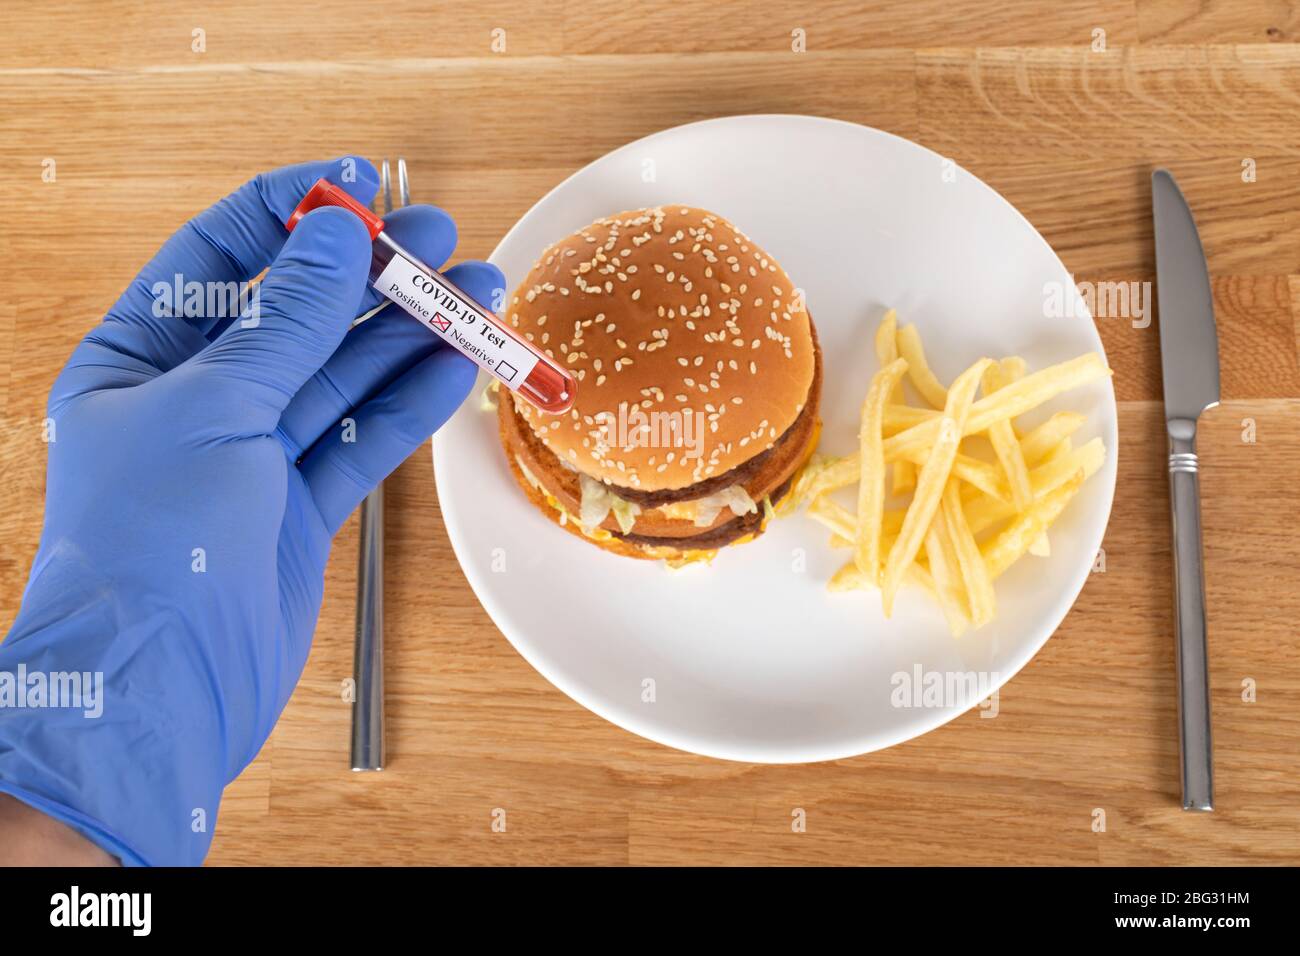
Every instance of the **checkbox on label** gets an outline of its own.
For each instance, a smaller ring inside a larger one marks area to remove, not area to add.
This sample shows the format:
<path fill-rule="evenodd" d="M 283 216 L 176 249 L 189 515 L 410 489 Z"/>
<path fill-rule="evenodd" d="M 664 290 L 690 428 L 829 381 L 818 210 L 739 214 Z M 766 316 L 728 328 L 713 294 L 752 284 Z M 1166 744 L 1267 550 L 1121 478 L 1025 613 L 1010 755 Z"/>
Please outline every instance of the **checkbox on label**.
<path fill-rule="evenodd" d="M 439 331 L 446 332 L 449 330 L 451 323 L 450 319 L 446 318 L 440 314 L 435 314 L 432 318 L 432 323 Z"/>
<path fill-rule="evenodd" d="M 504 362 L 498 362 L 496 366 L 496 371 L 499 378 L 506 383 L 510 382 L 517 373 L 517 369 L 508 363 Z"/>

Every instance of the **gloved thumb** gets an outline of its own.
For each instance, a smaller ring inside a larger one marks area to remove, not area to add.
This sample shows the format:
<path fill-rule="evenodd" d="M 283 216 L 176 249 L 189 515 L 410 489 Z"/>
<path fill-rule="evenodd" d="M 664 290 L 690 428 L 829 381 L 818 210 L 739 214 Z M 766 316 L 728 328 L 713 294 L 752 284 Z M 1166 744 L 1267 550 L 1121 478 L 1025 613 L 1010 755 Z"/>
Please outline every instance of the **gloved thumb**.
<path fill-rule="evenodd" d="M 194 358 L 194 366 L 208 385 L 219 384 L 233 389 L 243 407 L 251 400 L 253 407 L 263 412 L 257 423 L 245 422 L 257 431 L 269 433 L 294 395 L 322 366 L 339 345 L 356 316 L 368 279 L 372 248 L 366 228 L 354 214 L 341 208 L 320 208 L 305 216 L 291 233 L 257 289 L 249 307 L 220 337 Z"/>

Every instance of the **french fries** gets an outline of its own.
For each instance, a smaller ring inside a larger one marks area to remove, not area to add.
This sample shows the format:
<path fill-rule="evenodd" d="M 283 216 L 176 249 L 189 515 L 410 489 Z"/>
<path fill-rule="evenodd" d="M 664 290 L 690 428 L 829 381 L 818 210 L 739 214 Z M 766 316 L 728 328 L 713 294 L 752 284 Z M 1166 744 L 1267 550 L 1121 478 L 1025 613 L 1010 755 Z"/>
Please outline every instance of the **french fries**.
<path fill-rule="evenodd" d="M 1032 499 L 1032 490 L 1029 485 L 1027 469 L 1028 463 L 1025 459 L 1023 445 L 1016 445 L 1013 451 L 1009 451 L 1003 463 L 1008 475 L 1008 481 L 1016 507 L 1022 511 Z M 1026 362 L 1020 356 L 1011 356 L 999 362 L 1000 380 L 995 387 L 1017 381 L 1027 373 Z M 1029 553 L 1042 557 L 1051 556 L 1050 543 L 1046 532 L 1031 544 Z M 992 426 L 989 433 L 991 440 L 997 429 L 1014 436 L 1019 441 L 1021 437 L 1019 429 L 1009 422 L 1006 428 L 1000 425 Z M 1024 480 L 1024 489 L 1022 492 L 1018 483 Z M 1003 455 L 999 452 L 999 458 L 1003 460 Z M 1012 477 L 1013 469 L 1017 474 Z"/>
<path fill-rule="evenodd" d="M 936 510 L 948 479 L 961 437 L 964 431 L 974 393 L 990 360 L 981 359 L 960 375 L 947 392 L 947 400 L 929 456 L 918 474 L 915 494 L 906 514 L 896 542 L 890 552 L 881 581 L 882 603 L 886 617 L 891 614 L 895 596 L 902 583 L 906 569 L 914 559 Z"/>
<path fill-rule="evenodd" d="M 899 353 L 908 363 L 909 378 L 921 396 L 936 409 L 944 409 L 947 403 L 947 391 L 931 370 L 926 360 L 919 333 L 915 327 L 909 325 L 897 331 L 897 342 Z"/>
<path fill-rule="evenodd" d="M 952 541 L 945 515 L 942 508 L 935 516 L 926 534 L 924 545 L 935 591 L 953 637 L 960 637 L 971 623 L 966 594 L 961 575 L 959 559 Z"/>
<path fill-rule="evenodd" d="M 868 582 L 858 569 L 854 561 L 850 560 L 838 570 L 828 583 L 827 589 L 833 592 L 872 589 L 876 586 Z M 921 588 L 932 597 L 937 597 L 933 578 L 927 569 L 918 564 L 914 564 L 908 569 L 907 582 Z"/>
<path fill-rule="evenodd" d="M 922 589 L 938 603 L 954 638 L 994 619 L 997 603 L 994 582 L 1026 554 L 1051 555 L 1047 533 L 1086 480 L 1105 464 L 1106 451 L 1099 437 L 1074 447 L 1073 437 L 1086 421 L 1082 414 L 1060 411 L 1026 432 L 1014 419 L 1053 397 L 1110 372 L 1100 355 L 1092 352 L 1030 374 L 1020 356 L 977 360 L 947 387 L 932 373 L 916 326 L 899 327 L 892 309 L 878 326 L 873 345 L 881 368 L 871 381 L 861 409 L 857 453 L 841 457 L 815 456 L 797 475 L 782 505 L 790 510 L 808 501 L 808 515 L 830 531 L 830 546 L 852 550 L 852 557 L 831 577 L 826 587 L 834 592 L 879 589 L 885 617 L 891 616 L 898 591 L 905 584 Z M 904 376 L 934 409 L 906 405 Z M 837 490 L 855 485 L 856 512 L 832 497 Z M 895 498 L 912 495 L 903 509 L 887 503 L 891 492 Z"/>
<path fill-rule="evenodd" d="M 1027 467 L 1021 446 L 1015 434 L 1010 419 L 1004 419 L 991 425 L 988 431 L 989 438 L 1006 477 L 1012 503 L 1018 511 L 1025 511 L 1033 500 Z M 991 364 L 986 370 L 983 377 L 983 389 L 986 396 L 991 395 L 1003 387 L 1007 380 L 1000 364 Z"/>
<path fill-rule="evenodd" d="M 925 409 L 898 404 L 891 404 L 885 409 L 884 429 L 888 434 L 892 435 L 918 424 L 938 418 L 941 412 L 931 409 Z"/>
<path fill-rule="evenodd" d="M 882 369 L 892 364 L 899 356 L 896 339 L 897 327 L 895 310 L 890 309 L 886 313 L 877 330 L 875 341 L 875 347 L 878 360 Z M 893 494 L 898 495 L 905 493 L 915 485 L 915 470 L 911 462 L 899 461 L 894 464 L 892 476 Z M 896 407 L 905 407 L 903 386 L 901 378 L 890 396 Z"/>
<path fill-rule="evenodd" d="M 1011 502 L 1011 496 L 1006 483 L 996 467 L 988 463 L 958 452 L 954 458 L 952 467 L 953 473 L 964 481 L 991 496 L 1000 500 Z M 924 464 L 929 456 L 927 451 L 914 450 L 909 452 L 910 459 L 918 464 Z"/>
<path fill-rule="evenodd" d="M 970 616 L 975 627 L 979 627 L 992 620 L 996 603 L 991 580 L 977 543 L 966 520 L 961 502 L 960 491 L 955 480 L 950 479 L 944 490 L 942 500 L 942 514 L 957 557 L 969 604 Z"/>
<path fill-rule="evenodd" d="M 1104 375 L 1112 374 L 1097 353 L 1086 353 L 1081 356 L 1029 375 L 989 396 L 976 401 L 971 407 L 964 426 L 963 435 L 984 431 L 997 421 L 1021 415 L 1058 394 Z M 884 452 L 887 463 L 904 456 L 915 446 L 928 447 L 934 444 L 938 436 L 940 419 L 931 419 L 885 439 Z"/>
<path fill-rule="evenodd" d="M 1066 482 L 1036 501 L 1029 510 L 1019 516 L 981 551 L 990 578 L 996 579 L 1027 551 L 1031 543 L 1051 525 L 1078 491 L 1084 480 L 1083 471 L 1076 471 Z"/>
<path fill-rule="evenodd" d="M 858 482 L 861 474 L 860 456 L 847 456 L 839 459 L 829 459 L 819 466 L 817 474 L 802 487 L 803 500 L 814 499 L 823 494 Z M 1010 502 L 1010 496 L 1006 484 L 997 468 L 989 463 L 958 453 L 953 463 L 953 472 L 974 487 L 999 500 Z M 909 450 L 912 462 L 922 465 L 928 457 L 928 449 Z"/>
<path fill-rule="evenodd" d="M 1084 445 L 1064 456 L 1044 463 L 1031 471 L 1031 483 L 1036 501 L 1046 496 L 1068 480 L 1077 471 L 1082 471 L 1086 479 L 1099 470 L 1105 459 L 1104 445 L 1099 438 L 1094 438 Z M 984 497 L 965 503 L 965 511 L 968 522 L 976 535 L 1000 521 L 1016 516 L 1014 508 L 994 499 Z"/>
<path fill-rule="evenodd" d="M 860 430 L 859 487 L 857 509 L 857 531 L 855 539 L 855 562 L 863 575 L 870 581 L 876 580 L 880 572 L 880 537 L 885 495 L 885 467 L 882 450 L 883 441 L 882 424 L 884 408 L 906 371 L 907 362 L 897 358 L 874 377 L 863 404 Z"/>
<path fill-rule="evenodd" d="M 852 512 L 828 496 L 820 496 L 811 503 L 808 510 L 809 516 L 821 523 L 843 541 L 843 546 L 850 546 L 856 537 L 856 519 Z M 886 509 L 882 514 L 881 529 L 882 539 L 890 539 L 897 536 L 902 524 L 904 512 L 896 509 Z"/>
<path fill-rule="evenodd" d="M 1029 468 L 1037 465 L 1055 449 L 1061 441 L 1069 438 L 1085 422 L 1085 416 L 1071 412 L 1058 412 L 1045 422 L 1025 435 L 1022 440 L 1022 452 Z"/>

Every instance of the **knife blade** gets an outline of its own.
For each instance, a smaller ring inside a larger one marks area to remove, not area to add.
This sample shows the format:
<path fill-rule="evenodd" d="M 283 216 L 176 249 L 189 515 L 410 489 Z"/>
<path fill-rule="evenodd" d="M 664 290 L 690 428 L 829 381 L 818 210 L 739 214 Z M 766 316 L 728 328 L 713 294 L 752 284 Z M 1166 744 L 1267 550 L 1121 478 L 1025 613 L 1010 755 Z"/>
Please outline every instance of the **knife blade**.
<path fill-rule="evenodd" d="M 1152 195 L 1155 238 L 1161 355 L 1166 419 L 1196 419 L 1203 410 L 1217 404 L 1220 398 L 1218 343 L 1207 263 L 1192 213 L 1171 172 L 1159 168 L 1152 175 Z"/>
<path fill-rule="evenodd" d="M 1217 332 L 1207 263 L 1192 213 L 1172 174 L 1160 168 L 1152 175 L 1152 197 L 1157 273 L 1158 315 L 1166 422 L 1168 439 L 1175 606 L 1175 652 L 1178 686 L 1178 713 L 1183 810 L 1208 811 L 1213 809 L 1213 771 L 1207 637 L 1196 428 L 1201 412 L 1219 403 L 1220 387 Z"/>

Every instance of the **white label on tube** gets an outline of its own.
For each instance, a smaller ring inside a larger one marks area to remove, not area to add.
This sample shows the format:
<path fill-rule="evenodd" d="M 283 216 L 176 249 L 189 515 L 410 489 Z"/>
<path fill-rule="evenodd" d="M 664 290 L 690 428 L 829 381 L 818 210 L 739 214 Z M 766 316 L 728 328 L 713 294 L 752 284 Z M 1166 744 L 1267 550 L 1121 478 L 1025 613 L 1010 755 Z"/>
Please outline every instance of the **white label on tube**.
<path fill-rule="evenodd" d="M 400 255 L 395 255 L 374 283 L 376 289 L 512 389 L 517 389 L 530 374 L 540 359 L 486 316 L 486 310 L 471 304 L 446 286 L 433 280 L 421 269 Z"/>

